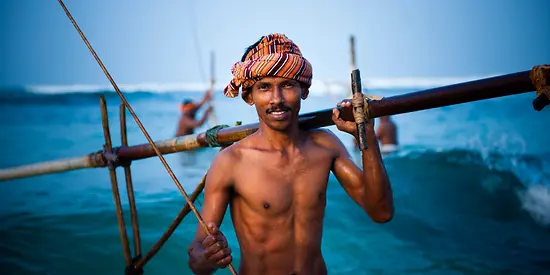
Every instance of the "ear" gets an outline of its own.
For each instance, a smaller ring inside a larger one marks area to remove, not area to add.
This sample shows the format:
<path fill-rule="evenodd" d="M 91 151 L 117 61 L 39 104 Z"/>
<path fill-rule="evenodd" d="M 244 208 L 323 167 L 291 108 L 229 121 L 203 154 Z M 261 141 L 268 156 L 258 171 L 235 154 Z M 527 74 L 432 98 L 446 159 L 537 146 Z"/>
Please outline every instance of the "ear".
<path fill-rule="evenodd" d="M 309 93 L 309 88 L 302 88 L 301 94 L 301 98 L 304 100 L 308 97 Z"/>
<path fill-rule="evenodd" d="M 254 103 L 251 90 L 248 89 L 244 91 L 243 92 L 242 96 L 244 101 L 249 105 L 251 106 L 255 104 Z"/>

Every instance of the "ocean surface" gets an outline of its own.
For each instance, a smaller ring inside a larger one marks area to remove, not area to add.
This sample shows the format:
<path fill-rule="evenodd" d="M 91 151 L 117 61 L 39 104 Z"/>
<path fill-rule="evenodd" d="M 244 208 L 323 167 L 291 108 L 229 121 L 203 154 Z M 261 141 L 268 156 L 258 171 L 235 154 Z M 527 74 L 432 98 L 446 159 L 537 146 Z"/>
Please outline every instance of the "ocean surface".
<path fill-rule="evenodd" d="M 394 219 L 386 224 L 376 224 L 350 199 L 332 175 L 328 187 L 325 226 L 322 248 L 330 274 L 550 274 L 550 108 L 537 113 L 530 105 L 535 93 L 518 95 L 393 116 L 403 150 L 383 158 L 393 186 L 396 211 Z M 0 183 L 0 275 L 46 274 L 123 274 L 125 266 L 112 196 L 108 170 L 104 168 L 93 168 Z M 4 168 L 61 158 L 81 156 L 101 149 L 104 144 L 99 103 L 100 92 L 58 93 L 33 93 L 21 88 L 0 90 L 0 168 Z M 132 169 L 144 253 L 152 247 L 186 202 L 158 159 L 151 158 L 133 162 Z M 159 93 L 144 91 L 125 94 L 154 141 L 174 137 L 180 102 L 187 97 L 199 99 L 200 93 L 173 92 Z M 190 274 L 186 249 L 197 227 L 197 219 L 191 214 L 186 217 L 175 233 L 160 251 L 145 267 L 145 274 Z M 172 154 L 164 156 L 189 194 L 208 168 L 218 149 L 209 148 L 196 151 L 193 155 Z M 256 110 L 239 99 L 227 99 L 218 91 L 214 99 L 217 122 L 232 125 L 237 121 L 248 123 L 256 122 Z M 114 92 L 106 92 L 113 145 L 120 146 L 119 99 Z M 338 95 L 317 95 L 303 101 L 302 113 L 333 107 L 337 101 Z M 131 224 L 122 168 L 117 169 L 127 231 L 131 238 Z M 148 142 L 128 113 L 129 144 L 134 145 Z M 228 238 L 231 249 L 237 252 L 239 248 L 230 220 L 226 218 L 221 228 Z M 368 91 L 372 94 L 389 96 L 414 91 L 414 89 Z M 352 138 L 330 126 L 351 150 Z M 235 252 L 234 266 L 239 267 L 239 258 Z M 217 274 L 230 274 L 226 268 Z M 190 157 L 197 163 L 188 165 Z M 208 129 L 206 124 L 199 131 Z"/>

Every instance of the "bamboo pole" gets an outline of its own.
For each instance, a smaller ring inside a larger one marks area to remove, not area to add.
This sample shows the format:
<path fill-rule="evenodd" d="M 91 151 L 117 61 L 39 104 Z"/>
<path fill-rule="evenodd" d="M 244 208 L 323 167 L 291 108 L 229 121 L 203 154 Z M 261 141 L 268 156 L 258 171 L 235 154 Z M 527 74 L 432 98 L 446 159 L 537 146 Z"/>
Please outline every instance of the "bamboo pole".
<path fill-rule="evenodd" d="M 353 35 L 351 35 L 350 38 L 350 59 L 351 71 L 357 69 L 356 63 L 355 46 L 355 40 Z"/>
<path fill-rule="evenodd" d="M 370 118 L 407 113 L 458 104 L 530 92 L 536 90 L 529 77 L 530 70 L 514 73 L 430 89 L 386 98 L 369 102 L 365 109 Z M 79 169 L 91 167 L 104 167 L 105 163 L 100 152 L 81 157 L 70 159 L 78 165 L 71 165 L 62 160 L 54 161 L 53 163 L 57 169 L 49 169 L 52 162 L 48 162 L 20 167 L 0 170 L 0 181 Z M 162 154 L 169 154 L 177 152 L 193 150 L 209 146 L 206 141 L 206 132 L 153 142 Z M 219 144 L 226 144 L 238 141 L 258 130 L 258 123 L 220 129 L 217 135 Z M 309 129 L 329 126 L 334 124 L 332 120 L 332 109 L 326 109 L 300 115 L 300 124 L 302 129 Z M 115 148 L 118 156 L 121 160 L 137 160 L 156 156 L 155 152 L 150 144 L 133 145 L 135 146 Z M 341 112 L 342 119 L 353 122 L 352 110 L 346 109 Z M 533 70 L 539 67 L 535 66 Z"/>
<path fill-rule="evenodd" d="M 166 230 L 161 237 L 143 258 L 140 258 L 135 265 L 135 270 L 141 270 L 147 262 L 149 262 L 152 258 L 162 247 L 171 236 L 188 213 L 192 212 L 188 204 L 185 205 L 180 211 L 175 218 L 171 225 Z M 204 188 L 206 178 L 206 174 L 205 174 L 198 185 L 190 196 L 190 200 L 194 203 Z"/>
<path fill-rule="evenodd" d="M 155 145 L 154 142 L 140 120 L 135 113 L 123 94 L 120 90 L 108 71 L 83 33 L 78 26 L 78 25 L 64 4 L 62 0 L 58 0 L 58 1 L 64 10 L 67 16 L 96 60 L 122 101 L 125 105 L 149 143 L 151 147 L 180 191 L 196 217 L 199 223 L 203 228 L 207 234 L 211 234 L 211 233 L 201 216 L 189 198 L 186 192 L 170 167 L 164 158 L 163 155 Z M 237 274 L 231 262 L 228 266 L 231 273 L 235 275 Z"/>
<path fill-rule="evenodd" d="M 123 164 L 125 175 L 127 192 L 131 215 L 133 235 L 134 245 L 134 254 L 136 258 L 141 257 L 141 244 L 138 217 L 137 209 L 136 205 L 132 180 L 131 173 L 130 163 L 129 162 L 124 165 Z M 126 110 L 124 105 L 121 101 L 119 109 L 120 111 L 119 117 L 120 116 L 121 141 L 121 145 L 125 147 L 128 146 L 127 130 L 126 123 Z"/>
<path fill-rule="evenodd" d="M 211 51 L 210 58 L 210 91 L 211 95 L 214 91 L 215 87 L 215 58 L 214 51 Z M 214 108 L 214 104 L 212 103 L 213 99 L 214 98 L 211 98 L 208 104 L 209 106 L 213 108 L 213 109 L 209 116 L 208 120 L 208 124 L 211 128 L 212 127 L 219 124 L 215 112 Z"/>
<path fill-rule="evenodd" d="M 139 259 L 135 265 L 135 269 L 141 270 L 146 263 L 157 253 L 171 236 L 176 229 L 188 213 L 192 211 L 187 203 L 180 211 L 172 223 L 161 237 L 155 244 L 151 249 L 143 258 Z M 200 182 L 190 196 L 191 201 L 195 202 L 198 197 L 204 189 L 206 181 L 207 173 L 205 173 Z M 228 146 L 224 146 L 218 151 L 221 151 Z M 240 125 L 240 122 L 236 122 L 235 126 Z"/>
<path fill-rule="evenodd" d="M 361 82 L 360 72 L 358 69 L 354 69 L 351 74 L 352 84 L 352 91 L 353 97 L 352 102 L 354 110 L 354 119 L 356 123 L 357 135 L 357 145 L 361 151 L 368 149 L 366 131 L 366 123 L 363 109 L 364 105 Z"/>
<path fill-rule="evenodd" d="M 105 165 L 104 161 L 100 153 L 93 153 L 84 156 L 48 161 L 12 168 L 0 169 L 0 181 L 29 177 L 30 176 L 36 176 L 63 172 L 88 168 L 104 167 Z"/>
<path fill-rule="evenodd" d="M 350 38 L 350 71 L 352 72 L 356 69 L 357 69 L 356 61 L 355 46 L 355 39 L 353 35 L 351 35 Z M 348 98 L 353 96 L 353 93 L 351 89 L 350 89 L 347 95 Z"/>
<path fill-rule="evenodd" d="M 119 191 L 117 178 L 115 168 L 116 168 L 112 163 L 108 163 L 108 165 L 111 183 L 111 187 L 116 211 L 116 215 L 118 224 L 119 232 L 125 260 L 127 266 L 131 265 L 132 261 L 128 238 L 124 220 Z M 104 146 L 106 151 L 112 151 L 112 145 L 110 131 L 108 121 L 108 116 L 106 104 L 104 97 L 100 95 L 100 104 L 102 119 L 102 125 L 104 134 L 105 144 Z"/>
<path fill-rule="evenodd" d="M 379 100 L 371 101 L 364 110 L 369 113 L 369 118 L 406 113 L 492 98 L 524 93 L 533 91 L 534 87 L 529 78 L 529 71 L 521 72 L 473 81 L 390 97 Z M 160 141 L 156 144 L 159 149 L 164 154 L 197 149 L 208 146 L 205 139 L 205 132 L 196 134 Z M 333 125 L 332 118 L 332 108 L 300 115 L 300 125 L 302 129 L 310 129 Z M 235 142 L 255 132 L 260 124 L 255 123 L 240 126 L 220 129 L 217 136 L 219 144 Z M 155 154 L 151 149 L 149 144 L 143 144 L 119 149 L 118 154 L 121 159 L 129 159 L 133 160 L 151 157 Z M 342 119 L 349 121 L 354 121 L 351 109 L 346 109 L 341 112 Z"/>

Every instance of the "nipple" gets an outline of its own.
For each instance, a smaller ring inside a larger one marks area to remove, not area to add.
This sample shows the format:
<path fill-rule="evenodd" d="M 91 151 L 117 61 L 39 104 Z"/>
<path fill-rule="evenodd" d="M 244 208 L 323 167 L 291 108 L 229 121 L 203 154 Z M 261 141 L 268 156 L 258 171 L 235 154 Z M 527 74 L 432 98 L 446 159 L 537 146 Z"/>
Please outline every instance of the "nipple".
<path fill-rule="evenodd" d="M 263 209 L 268 209 L 270 206 L 271 205 L 267 202 L 265 202 L 263 206 L 265 208 Z"/>

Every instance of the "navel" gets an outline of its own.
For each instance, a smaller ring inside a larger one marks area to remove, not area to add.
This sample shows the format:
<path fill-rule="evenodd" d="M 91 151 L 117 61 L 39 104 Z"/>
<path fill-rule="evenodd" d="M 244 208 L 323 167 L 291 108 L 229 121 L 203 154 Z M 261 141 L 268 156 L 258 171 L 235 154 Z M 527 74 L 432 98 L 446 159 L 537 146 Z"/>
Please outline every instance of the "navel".
<path fill-rule="evenodd" d="M 319 192 L 318 197 L 318 199 L 323 199 L 325 197 L 325 193 L 323 192 Z"/>
<path fill-rule="evenodd" d="M 269 202 L 264 202 L 264 203 L 263 205 L 264 209 L 269 209 L 270 207 L 270 206 Z"/>

